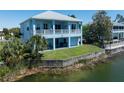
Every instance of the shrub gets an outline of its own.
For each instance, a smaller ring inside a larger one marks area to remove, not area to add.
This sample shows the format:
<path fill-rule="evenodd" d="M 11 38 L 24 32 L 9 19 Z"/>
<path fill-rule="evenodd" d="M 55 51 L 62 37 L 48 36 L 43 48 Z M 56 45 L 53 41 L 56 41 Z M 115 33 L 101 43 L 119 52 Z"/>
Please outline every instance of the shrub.
<path fill-rule="evenodd" d="M 5 66 L 1 66 L 3 67 L 0 67 L 0 80 L 3 81 L 5 75 L 10 72 L 10 71 L 9 67 Z"/>

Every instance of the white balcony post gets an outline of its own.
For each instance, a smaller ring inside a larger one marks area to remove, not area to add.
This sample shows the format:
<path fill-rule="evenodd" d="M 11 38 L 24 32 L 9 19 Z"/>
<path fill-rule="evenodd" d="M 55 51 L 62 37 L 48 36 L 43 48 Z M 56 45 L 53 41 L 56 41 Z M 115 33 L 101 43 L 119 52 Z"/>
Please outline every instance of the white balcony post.
<path fill-rule="evenodd" d="M 119 39 L 119 32 L 118 34 L 118 41 Z"/>
<path fill-rule="evenodd" d="M 69 21 L 68 23 L 68 27 L 69 35 L 71 32 L 71 25 Z"/>
<path fill-rule="evenodd" d="M 124 33 L 122 33 L 123 35 L 123 39 L 124 37 Z"/>
<path fill-rule="evenodd" d="M 54 51 L 56 46 L 55 45 L 55 38 L 53 38 L 53 49 Z"/>
<path fill-rule="evenodd" d="M 68 38 L 68 47 L 70 48 L 71 47 L 70 42 L 70 35 Z"/>
<path fill-rule="evenodd" d="M 55 21 L 53 19 L 52 23 L 53 29 L 53 34 L 55 34 Z"/>
<path fill-rule="evenodd" d="M 71 32 L 71 25 L 69 21 L 68 23 L 68 32 L 69 30 L 68 34 L 72 33 Z M 70 39 L 71 38 L 69 34 L 68 41 L 68 47 L 70 48 L 71 47 L 70 42 L 71 44 Z"/>
<path fill-rule="evenodd" d="M 36 35 L 36 27 L 34 23 L 33 26 L 33 35 Z"/>
<path fill-rule="evenodd" d="M 82 34 L 83 30 L 82 26 L 83 26 L 81 23 L 81 30 L 80 28 L 81 33 L 80 31 L 81 35 L 81 44 L 82 46 L 82 42 L 83 32 Z"/>
<path fill-rule="evenodd" d="M 36 35 L 36 27 L 35 20 L 33 20 L 33 35 Z"/>
<path fill-rule="evenodd" d="M 32 21 L 33 29 L 33 36 L 36 35 L 36 27 L 35 20 Z M 33 45 L 33 50 L 37 49 L 36 48 L 36 44 Z"/>

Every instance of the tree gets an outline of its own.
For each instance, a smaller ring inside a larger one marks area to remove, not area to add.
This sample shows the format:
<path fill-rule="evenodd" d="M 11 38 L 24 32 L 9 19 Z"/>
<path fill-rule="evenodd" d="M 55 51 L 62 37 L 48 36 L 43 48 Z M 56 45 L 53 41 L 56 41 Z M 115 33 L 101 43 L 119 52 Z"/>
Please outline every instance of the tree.
<path fill-rule="evenodd" d="M 11 37 L 8 29 L 7 28 L 3 28 L 3 31 L 5 39 L 7 40 Z"/>
<path fill-rule="evenodd" d="M 8 32 L 13 33 L 14 36 L 20 38 L 21 33 L 20 32 L 20 28 L 16 27 L 17 28 L 12 28 L 8 30 L 10 31 Z"/>
<path fill-rule="evenodd" d="M 83 33 L 84 43 L 88 43 L 89 44 L 93 43 L 92 33 L 91 29 L 90 31 L 91 25 L 89 24 L 87 24 L 83 26 Z"/>
<path fill-rule="evenodd" d="M 8 66 L 13 67 L 17 64 L 23 60 L 24 56 L 23 57 L 24 51 L 24 46 L 22 42 L 21 43 L 20 39 L 17 38 L 13 38 L 12 41 L 7 42 L 4 46 L 2 50 L 1 49 L 0 54 L 2 58 L 2 59 Z"/>
<path fill-rule="evenodd" d="M 114 22 L 119 22 L 117 23 L 124 22 L 124 18 L 121 14 L 117 14 L 115 19 Z"/>
<path fill-rule="evenodd" d="M 33 63 L 35 62 L 33 61 L 40 60 L 41 60 L 41 56 L 42 58 L 43 54 L 39 52 L 42 51 L 47 48 L 47 43 L 44 37 L 38 36 L 40 35 L 36 35 L 32 37 L 31 37 L 29 41 L 26 43 L 25 47 L 26 55 L 26 59 L 29 59 L 30 60 L 29 67 L 30 68 L 31 68 Z"/>
<path fill-rule="evenodd" d="M 111 40 L 111 36 L 112 32 L 111 34 L 112 24 L 109 16 L 107 16 L 107 12 L 102 10 L 101 11 L 97 11 L 95 15 L 93 15 L 92 19 L 93 21 L 92 26 L 93 24 L 93 29 L 91 29 L 95 32 L 94 36 L 95 38 L 98 42 L 100 46 L 100 47 L 104 47 L 104 41 L 110 41 Z"/>
<path fill-rule="evenodd" d="M 9 34 L 9 30 L 7 28 L 3 28 L 3 32 L 5 35 Z"/>
<path fill-rule="evenodd" d="M 73 18 L 77 18 L 76 17 L 73 13 L 72 15 L 67 15 Z"/>
<path fill-rule="evenodd" d="M 4 46 L 2 50 L 1 48 L 0 54 L 1 58 L 5 63 L 8 66 L 13 68 L 18 66 L 18 63 L 20 66 L 20 63 L 25 62 L 25 60 L 29 59 L 29 61 L 30 59 L 29 64 L 26 64 L 30 67 L 28 68 L 31 68 L 33 63 L 36 63 L 37 60 L 40 60 L 41 62 L 41 59 L 43 55 L 43 54 L 38 51 L 42 51 L 47 48 L 47 43 L 44 37 L 42 37 L 37 35 L 32 37 L 31 37 L 29 41 L 25 43 L 21 42 L 21 40 L 19 38 L 15 37 L 13 37 L 11 41 L 8 41 Z"/>

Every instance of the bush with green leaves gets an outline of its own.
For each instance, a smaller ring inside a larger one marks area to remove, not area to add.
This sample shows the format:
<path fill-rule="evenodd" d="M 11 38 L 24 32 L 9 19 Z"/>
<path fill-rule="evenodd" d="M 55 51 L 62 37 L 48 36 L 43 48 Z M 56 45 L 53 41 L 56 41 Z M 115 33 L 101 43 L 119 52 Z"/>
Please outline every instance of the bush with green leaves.
<path fill-rule="evenodd" d="M 8 69 L 10 68 L 6 66 L 1 66 L 0 69 L 0 80 L 2 81 L 4 78 L 3 77 L 12 70 Z"/>
<path fill-rule="evenodd" d="M 17 63 L 22 61 L 23 59 L 24 50 L 24 46 L 20 39 L 16 38 L 13 38 L 13 40 L 6 43 L 3 48 L 0 52 L 0 56 L 1 56 L 3 61 L 8 65 L 11 66 L 15 66 Z"/>
<path fill-rule="evenodd" d="M 0 55 L 2 59 L 5 63 L 7 66 L 12 67 L 12 68 L 21 63 L 25 62 L 25 60 L 29 60 L 30 61 L 28 65 L 29 65 L 30 68 L 32 64 L 33 63 L 37 63 L 34 61 L 38 60 L 42 60 L 41 59 L 43 55 L 38 51 L 42 51 L 47 48 L 47 43 L 44 37 L 42 37 L 37 35 L 32 37 L 25 43 L 23 43 L 19 38 L 13 37 L 12 40 L 6 43 L 3 48 L 0 52 Z"/>

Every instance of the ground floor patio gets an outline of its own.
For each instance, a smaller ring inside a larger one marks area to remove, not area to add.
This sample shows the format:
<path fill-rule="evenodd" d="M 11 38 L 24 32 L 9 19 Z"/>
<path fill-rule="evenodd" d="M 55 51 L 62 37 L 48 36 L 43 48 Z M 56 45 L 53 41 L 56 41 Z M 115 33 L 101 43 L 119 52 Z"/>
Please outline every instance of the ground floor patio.
<path fill-rule="evenodd" d="M 53 49 L 54 50 L 58 48 L 62 48 L 67 47 L 69 48 L 75 46 L 82 45 L 82 42 L 81 37 L 63 37 L 61 38 L 51 38 L 47 39 L 48 45 L 48 49 Z"/>
<path fill-rule="evenodd" d="M 113 39 L 124 40 L 124 32 L 120 32 L 116 33 L 113 33 L 112 35 Z"/>

